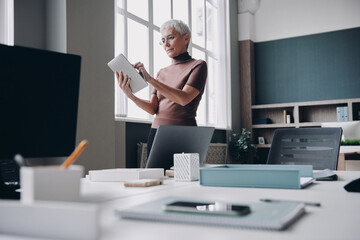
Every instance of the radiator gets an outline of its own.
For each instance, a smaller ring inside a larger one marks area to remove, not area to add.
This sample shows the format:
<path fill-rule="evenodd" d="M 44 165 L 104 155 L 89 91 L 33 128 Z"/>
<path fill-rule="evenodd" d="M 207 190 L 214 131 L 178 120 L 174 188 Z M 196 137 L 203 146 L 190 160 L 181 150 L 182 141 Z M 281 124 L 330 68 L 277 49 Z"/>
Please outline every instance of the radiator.
<path fill-rule="evenodd" d="M 206 164 L 225 164 L 227 163 L 227 159 L 228 145 L 225 143 L 210 143 L 207 153 L 205 161 Z M 147 157 L 147 144 L 141 142 L 137 144 L 137 159 L 138 165 L 142 168 L 146 167 Z"/>

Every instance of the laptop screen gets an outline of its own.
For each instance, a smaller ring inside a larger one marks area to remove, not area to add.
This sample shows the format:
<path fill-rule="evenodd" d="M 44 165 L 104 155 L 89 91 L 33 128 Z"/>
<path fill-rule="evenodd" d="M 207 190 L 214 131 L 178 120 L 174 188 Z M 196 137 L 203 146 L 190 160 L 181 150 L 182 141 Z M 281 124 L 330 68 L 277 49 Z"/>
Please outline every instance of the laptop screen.
<path fill-rule="evenodd" d="M 168 169 L 173 166 L 173 153 L 199 153 L 200 159 L 200 164 L 205 161 L 207 151 L 214 132 L 214 127 L 180 126 L 160 126 L 157 130 L 147 163 L 145 168 L 161 168 Z"/>

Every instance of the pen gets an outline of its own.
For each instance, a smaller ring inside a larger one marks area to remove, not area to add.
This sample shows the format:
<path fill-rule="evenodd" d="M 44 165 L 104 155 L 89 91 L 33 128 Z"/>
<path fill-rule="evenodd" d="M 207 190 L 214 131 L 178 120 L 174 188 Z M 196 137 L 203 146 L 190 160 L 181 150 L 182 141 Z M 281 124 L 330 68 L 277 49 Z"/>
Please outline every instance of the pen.
<path fill-rule="evenodd" d="M 321 205 L 321 203 L 315 202 L 300 201 L 288 200 L 283 200 L 267 199 L 260 199 L 260 201 L 267 202 L 286 202 L 299 203 L 303 203 L 304 205 L 313 206 L 320 207 Z"/>
<path fill-rule="evenodd" d="M 69 167 L 78 157 L 84 149 L 88 143 L 87 140 L 84 140 L 79 143 L 79 144 L 71 154 L 62 164 L 60 167 L 61 169 L 65 169 Z"/>

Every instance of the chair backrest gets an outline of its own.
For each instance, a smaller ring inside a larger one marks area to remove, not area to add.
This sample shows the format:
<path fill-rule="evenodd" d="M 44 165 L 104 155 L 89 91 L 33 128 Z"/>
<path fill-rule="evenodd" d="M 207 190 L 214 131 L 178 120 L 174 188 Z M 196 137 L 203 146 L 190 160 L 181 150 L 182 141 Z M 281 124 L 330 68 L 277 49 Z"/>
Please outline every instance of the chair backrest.
<path fill-rule="evenodd" d="M 319 170 L 325 169 L 336 170 L 337 168 L 339 151 L 342 132 L 342 128 L 288 128 L 284 129 L 278 129 L 275 131 L 271 146 L 267 161 L 267 164 L 274 164 L 313 165 L 314 169 Z"/>

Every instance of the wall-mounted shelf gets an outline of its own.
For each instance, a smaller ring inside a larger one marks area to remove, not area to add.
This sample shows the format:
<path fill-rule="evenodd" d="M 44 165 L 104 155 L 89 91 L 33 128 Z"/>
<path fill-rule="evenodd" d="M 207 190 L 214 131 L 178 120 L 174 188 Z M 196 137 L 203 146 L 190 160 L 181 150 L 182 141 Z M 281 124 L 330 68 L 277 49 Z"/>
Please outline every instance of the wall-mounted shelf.
<path fill-rule="evenodd" d="M 320 127 L 322 122 L 337 122 L 337 107 L 342 107 L 346 106 L 348 109 L 348 121 L 360 120 L 360 98 L 354 99 L 344 99 L 321 101 L 298 102 L 290 103 L 273 104 L 253 105 L 251 106 L 252 112 L 252 119 L 268 119 L 270 123 L 266 124 L 251 124 L 252 137 L 256 143 L 259 137 L 264 137 L 266 144 L 258 144 L 257 148 L 270 148 L 274 131 L 278 128 L 289 128 L 312 127 Z M 286 117 L 284 111 L 286 111 L 286 115 L 291 115 L 291 123 L 286 123 Z"/>

